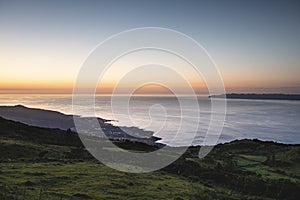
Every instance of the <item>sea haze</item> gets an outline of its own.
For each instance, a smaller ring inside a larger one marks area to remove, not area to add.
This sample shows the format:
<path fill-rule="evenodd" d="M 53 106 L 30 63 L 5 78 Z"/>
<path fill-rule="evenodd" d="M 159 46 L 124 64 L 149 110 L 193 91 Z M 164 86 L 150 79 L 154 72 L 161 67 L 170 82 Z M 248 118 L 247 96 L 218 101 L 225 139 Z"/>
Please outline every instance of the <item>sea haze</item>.
<path fill-rule="evenodd" d="M 176 97 L 162 96 L 132 96 L 127 108 L 124 96 L 116 97 L 118 101 L 124 103 L 111 105 L 111 96 L 96 96 L 96 116 L 102 118 L 116 120 L 111 123 L 121 126 L 134 126 L 148 130 L 153 131 L 155 135 L 162 138 L 161 142 L 167 144 L 171 141 L 180 128 L 183 134 L 178 141 L 171 143 L 177 146 L 186 145 L 188 140 L 194 136 L 194 129 L 197 133 L 193 145 L 203 144 L 202 142 L 207 130 L 210 120 L 211 115 L 210 100 L 208 97 L 199 97 L 198 101 L 200 109 L 200 121 L 194 118 L 196 110 L 187 106 L 181 108 L 179 103 Z M 223 143 L 237 139 L 252 138 L 275 141 L 283 143 L 300 144 L 300 101 L 274 100 L 245 100 L 227 99 L 227 113 L 224 127 L 218 142 Z M 30 107 L 54 110 L 68 114 L 72 114 L 72 95 L 0 95 L 0 105 L 16 105 L 21 104 Z M 80 106 L 80 114 L 84 116 L 88 116 L 87 109 L 90 105 Z M 183 102 L 187 105 L 193 100 L 189 97 L 184 97 Z"/>

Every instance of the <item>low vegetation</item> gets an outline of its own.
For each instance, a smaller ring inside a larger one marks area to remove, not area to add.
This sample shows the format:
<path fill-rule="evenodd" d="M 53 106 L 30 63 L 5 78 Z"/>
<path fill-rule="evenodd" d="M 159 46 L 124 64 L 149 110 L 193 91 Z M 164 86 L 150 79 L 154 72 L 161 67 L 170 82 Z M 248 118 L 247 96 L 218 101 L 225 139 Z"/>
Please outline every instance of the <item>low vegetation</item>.
<path fill-rule="evenodd" d="M 65 131 L 28 126 L 21 123 L 11 121 L 0 118 L 0 200 L 19 199 L 69 199 L 174 199 L 178 200 L 185 199 L 297 199 L 300 195 L 300 145 L 290 145 L 254 140 L 243 140 L 217 145 L 210 154 L 203 159 L 198 158 L 199 147 L 190 147 L 187 152 L 172 164 L 161 170 L 155 172 L 142 174 L 133 174 L 117 171 L 107 167 L 96 160 L 86 151 L 77 135 L 70 131 Z M 113 141 L 119 146 L 134 151 L 153 151 L 157 148 L 145 144 L 126 141 Z"/>

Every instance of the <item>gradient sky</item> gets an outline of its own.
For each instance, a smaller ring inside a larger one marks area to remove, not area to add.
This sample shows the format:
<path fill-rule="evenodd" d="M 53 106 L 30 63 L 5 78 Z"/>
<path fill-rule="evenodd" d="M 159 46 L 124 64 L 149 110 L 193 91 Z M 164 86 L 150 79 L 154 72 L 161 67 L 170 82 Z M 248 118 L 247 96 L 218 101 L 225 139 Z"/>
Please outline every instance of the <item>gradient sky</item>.
<path fill-rule="evenodd" d="M 51 93 L 70 92 L 81 65 L 94 47 L 108 37 L 121 31 L 133 28 L 149 26 L 162 27 L 177 30 L 186 34 L 198 41 L 208 51 L 219 68 L 225 84 L 227 92 L 271 92 L 300 93 L 300 1 L 259 1 L 164 1 L 46 1 L 0 1 L 0 93 L 7 93 Z M 108 82 L 106 87 L 110 87 Z"/>

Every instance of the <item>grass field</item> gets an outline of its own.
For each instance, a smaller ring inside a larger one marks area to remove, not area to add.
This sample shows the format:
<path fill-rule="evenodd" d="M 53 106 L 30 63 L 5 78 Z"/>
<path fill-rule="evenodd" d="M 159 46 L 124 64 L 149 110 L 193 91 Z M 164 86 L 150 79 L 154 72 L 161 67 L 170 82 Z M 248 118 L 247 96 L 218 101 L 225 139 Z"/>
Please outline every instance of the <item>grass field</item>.
<path fill-rule="evenodd" d="M 242 140 L 216 146 L 208 156 L 200 160 L 198 156 L 199 147 L 190 147 L 186 153 L 174 163 L 163 169 L 151 173 L 135 174 L 120 172 L 105 166 L 95 159 L 85 150 L 76 134 L 55 129 L 38 128 L 0 118 L 0 199 L 74 199 L 178 199 L 297 199 L 300 195 L 300 176 L 299 172 L 300 160 L 300 145 L 286 145 L 255 140 Z M 155 148 L 144 144 L 125 141 L 116 143 L 117 145 L 133 151 L 146 151 L 155 150 Z M 104 149 L 108 152 L 115 149 Z"/>

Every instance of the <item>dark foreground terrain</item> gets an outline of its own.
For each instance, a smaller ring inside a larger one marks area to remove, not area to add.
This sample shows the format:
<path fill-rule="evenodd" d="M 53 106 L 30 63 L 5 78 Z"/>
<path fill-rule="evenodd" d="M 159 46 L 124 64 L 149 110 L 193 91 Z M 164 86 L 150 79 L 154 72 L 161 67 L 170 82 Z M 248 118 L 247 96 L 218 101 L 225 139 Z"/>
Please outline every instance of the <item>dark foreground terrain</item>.
<path fill-rule="evenodd" d="M 72 132 L 46 128 L 39 128 L 0 118 L 0 200 L 13 199 L 74 199 L 174 199 L 178 200 L 183 199 L 299 199 L 300 193 L 300 145 L 289 145 L 253 140 L 243 140 L 217 145 L 209 155 L 203 159 L 198 158 L 199 147 L 190 147 L 186 153 L 173 164 L 157 172 L 142 174 L 132 174 L 113 170 L 98 162 L 85 150 L 76 134 Z M 151 151 L 157 148 L 144 144 L 125 141 L 114 141 L 119 146 L 134 151 Z M 107 149 L 108 152 L 114 149 Z"/>

